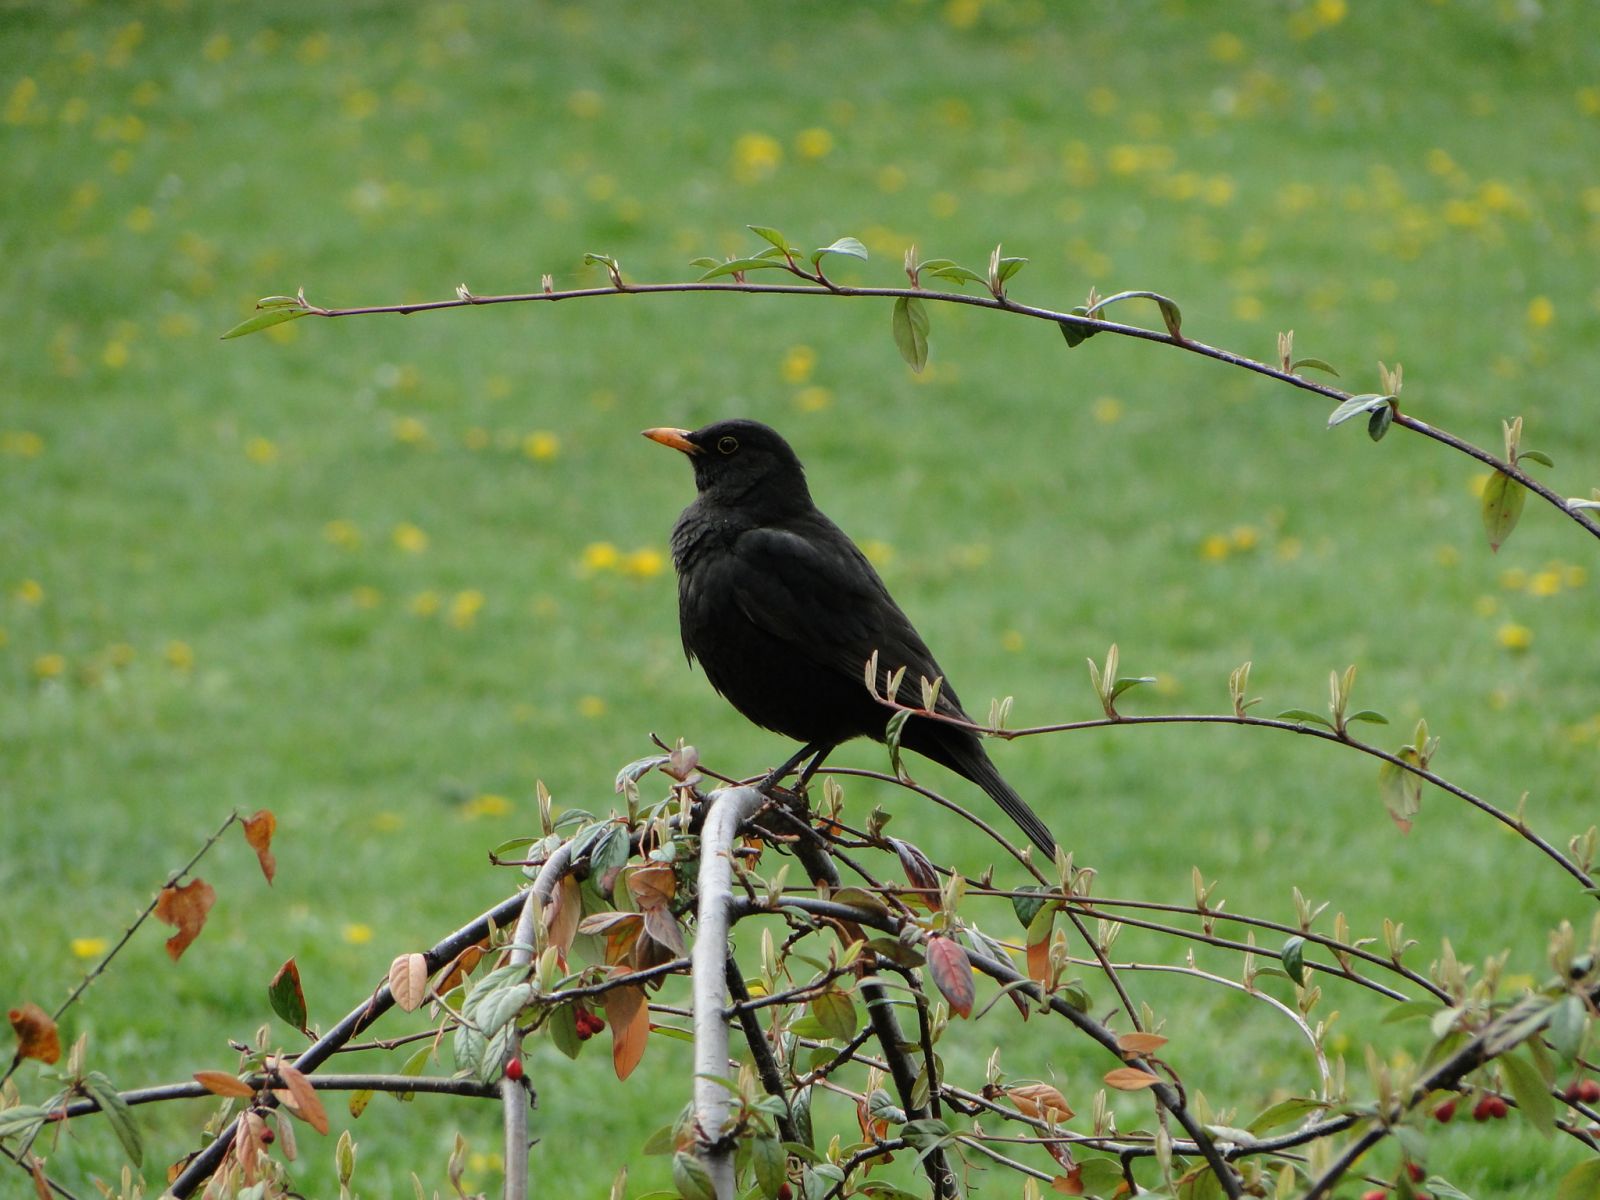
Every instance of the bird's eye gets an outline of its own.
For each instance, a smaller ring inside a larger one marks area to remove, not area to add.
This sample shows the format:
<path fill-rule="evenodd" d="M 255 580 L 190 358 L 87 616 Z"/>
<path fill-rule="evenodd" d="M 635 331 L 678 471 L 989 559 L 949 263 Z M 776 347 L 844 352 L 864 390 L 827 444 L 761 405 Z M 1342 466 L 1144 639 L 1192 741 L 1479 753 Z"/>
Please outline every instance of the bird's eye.
<path fill-rule="evenodd" d="M 718 440 L 717 447 L 720 452 L 725 455 L 729 455 L 733 453 L 738 449 L 739 445 L 737 438 L 730 436 L 724 436 Z"/>

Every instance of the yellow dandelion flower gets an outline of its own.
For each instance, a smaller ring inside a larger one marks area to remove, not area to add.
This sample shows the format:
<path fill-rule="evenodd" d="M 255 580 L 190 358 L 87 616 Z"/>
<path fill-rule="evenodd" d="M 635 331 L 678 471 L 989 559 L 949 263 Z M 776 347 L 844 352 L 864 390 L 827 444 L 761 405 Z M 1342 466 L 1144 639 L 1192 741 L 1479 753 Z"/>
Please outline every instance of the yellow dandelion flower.
<path fill-rule="evenodd" d="M 600 572 L 617 568 L 621 560 L 620 552 L 614 544 L 607 542 L 593 542 L 584 548 L 581 561 L 583 569 L 588 572 Z"/>
<path fill-rule="evenodd" d="M 801 412 L 818 412 L 830 407 L 833 401 L 833 395 L 829 388 L 814 385 L 800 389 L 795 395 L 794 403 Z"/>
<path fill-rule="evenodd" d="M 109 947 L 110 943 L 108 939 L 101 937 L 80 937 L 71 939 L 69 944 L 71 953 L 78 959 L 92 959 L 103 955 Z"/>
<path fill-rule="evenodd" d="M 106 367 L 116 370 L 126 366 L 130 357 L 130 352 L 127 343 L 119 339 L 114 339 L 106 344 L 102 352 L 102 361 Z"/>
<path fill-rule="evenodd" d="M 1248 551 L 1254 549 L 1259 543 L 1259 532 L 1255 527 L 1247 525 L 1239 525 L 1230 530 L 1229 539 L 1232 548 L 1241 551 Z"/>
<path fill-rule="evenodd" d="M 512 812 L 512 805 L 509 799 L 502 795 L 485 793 L 476 796 L 465 803 L 462 809 L 463 815 L 471 819 L 486 816 L 502 816 Z"/>
<path fill-rule="evenodd" d="M 559 437 L 552 432 L 540 430 L 529 433 L 522 439 L 522 450 L 525 456 L 535 461 L 545 462 L 557 457 L 560 447 Z"/>
<path fill-rule="evenodd" d="M 125 220 L 126 227 L 133 233 L 142 234 L 149 232 L 155 224 L 155 214 L 149 206 L 138 206 L 131 210 Z"/>
<path fill-rule="evenodd" d="M 781 360 L 780 369 L 781 376 L 786 383 L 795 384 L 805 383 L 811 376 L 816 360 L 815 351 L 808 345 L 799 344 L 789 347 Z"/>
<path fill-rule="evenodd" d="M 22 580 L 13 591 L 14 597 L 22 603 L 31 606 L 37 606 L 42 603 L 45 597 L 45 590 L 39 582 L 31 578 Z"/>
<path fill-rule="evenodd" d="M 1094 401 L 1091 411 L 1094 419 L 1098 422 L 1104 424 L 1113 424 L 1120 420 L 1123 414 L 1123 405 L 1119 399 L 1109 396 L 1101 396 Z"/>
<path fill-rule="evenodd" d="M 886 565 L 894 559 L 894 548 L 887 542 L 877 539 L 869 539 L 859 544 L 863 553 L 874 566 L 881 567 Z"/>
<path fill-rule="evenodd" d="M 21 458 L 36 458 L 43 452 L 45 443 L 41 435 L 28 431 L 0 431 L 0 453 Z"/>
<path fill-rule="evenodd" d="M 1532 645 L 1533 633 L 1528 627 L 1514 622 L 1507 622 L 1499 627 L 1496 633 L 1496 639 L 1499 645 L 1509 650 L 1521 652 L 1526 650 Z"/>
<path fill-rule="evenodd" d="M 428 534 L 415 524 L 408 522 L 401 522 L 394 527 L 391 537 L 394 545 L 405 553 L 419 554 L 427 550 L 430 540 Z"/>
<path fill-rule="evenodd" d="M 360 547 L 362 536 L 359 529 L 353 521 L 343 518 L 338 518 L 325 523 L 322 531 L 325 540 L 343 549 L 352 550 Z"/>
<path fill-rule="evenodd" d="M 943 12 L 944 20 L 955 29 L 964 30 L 972 28 L 981 16 L 981 0 L 947 0 Z"/>
<path fill-rule="evenodd" d="M 118 642 L 108 647 L 106 653 L 107 659 L 112 666 L 118 668 L 123 668 L 131 664 L 136 656 L 136 650 L 131 644 Z"/>
<path fill-rule="evenodd" d="M 1090 112 L 1096 116 L 1107 116 L 1114 112 L 1118 106 L 1118 97 L 1110 88 L 1103 86 L 1096 86 L 1087 93 L 1085 99 Z"/>
<path fill-rule="evenodd" d="M 255 436 L 247 440 L 244 449 L 247 459 L 259 465 L 269 465 L 276 462 L 279 457 L 279 450 L 275 443 L 265 437 Z"/>
<path fill-rule="evenodd" d="M 449 617 L 451 624 L 457 628 L 464 629 L 472 626 L 485 603 L 484 593 L 474 588 L 457 592 L 451 602 Z"/>
<path fill-rule="evenodd" d="M 608 174 L 600 173 L 590 177 L 585 181 L 584 190 L 587 197 L 592 201 L 601 202 L 611 199 L 616 194 L 617 186 L 615 178 Z"/>
<path fill-rule="evenodd" d="M 185 671 L 192 669 L 195 657 L 192 647 L 186 642 L 179 640 L 172 640 L 166 645 L 163 651 L 163 656 L 168 665 L 176 670 Z"/>
<path fill-rule="evenodd" d="M 895 193 L 903 189 L 907 181 L 907 172 L 899 166 L 894 164 L 888 164 L 880 167 L 876 175 L 876 184 L 879 190 L 887 194 Z M 1600 189 L 1594 189 L 1599 193 Z"/>
<path fill-rule="evenodd" d="M 1528 594 L 1537 597 L 1546 597 L 1558 594 L 1562 589 L 1562 576 L 1559 570 L 1547 569 L 1533 574 L 1529 580 L 1526 589 Z"/>
<path fill-rule="evenodd" d="M 1479 617 L 1488 617 L 1493 616 L 1499 611 L 1500 603 L 1496 596 L 1484 594 L 1477 597 L 1473 603 L 1473 610 Z"/>
<path fill-rule="evenodd" d="M 1200 545 L 1200 554 L 1202 558 L 1208 561 L 1218 562 L 1226 559 L 1231 552 L 1231 543 L 1228 537 L 1222 534 L 1212 534 L 1205 538 Z"/>
<path fill-rule="evenodd" d="M 436 591 L 429 589 L 415 594 L 408 603 L 408 609 L 414 615 L 425 618 L 435 615 L 439 610 L 441 603 L 440 597 Z"/>
<path fill-rule="evenodd" d="M 933 194 L 929 202 L 930 213 L 937 219 L 947 219 L 954 216 L 960 210 L 960 199 L 955 193 L 947 191 L 940 191 Z"/>
<path fill-rule="evenodd" d="M 1001 635 L 1000 642 L 1002 649 L 1013 654 L 1024 650 L 1025 642 L 1023 634 L 1017 629 L 1007 629 Z"/>
<path fill-rule="evenodd" d="M 46 680 L 59 678 L 64 672 L 66 667 L 66 660 L 64 655 L 52 652 L 36 656 L 33 662 L 33 672 L 36 678 Z"/>
<path fill-rule="evenodd" d="M 735 141 L 733 149 L 733 169 L 736 180 L 743 183 L 755 183 L 771 177 L 782 163 L 783 151 L 781 144 L 770 135 L 759 132 L 748 132 L 740 135 Z"/>
<path fill-rule="evenodd" d="M 1207 45 L 1208 53 L 1213 60 L 1225 64 L 1233 64 L 1242 61 L 1245 55 L 1245 47 L 1241 39 L 1232 33 L 1223 32 L 1212 36 Z"/>
<path fill-rule="evenodd" d="M 1528 577 L 1526 570 L 1520 567 L 1512 567 L 1502 571 L 1499 578 L 1500 583 L 1503 589 L 1513 591 L 1519 591 L 1527 587 Z"/>
<path fill-rule="evenodd" d="M 1336 25 L 1343 21 L 1347 13 L 1347 0 L 1315 0 L 1313 10 L 1318 20 L 1326 26 Z"/>
<path fill-rule="evenodd" d="M 603 99 L 599 92 L 589 89 L 580 89 L 572 92 L 567 98 L 567 108 L 572 115 L 582 120 L 590 120 L 599 116 L 604 106 Z"/>
<path fill-rule="evenodd" d="M 1280 561 L 1288 562 L 1296 560 L 1302 555 L 1304 547 L 1300 539 L 1295 537 L 1286 537 L 1278 541 L 1274 549 L 1275 557 Z"/>
<path fill-rule="evenodd" d="M 341 102 L 341 112 L 345 118 L 354 121 L 362 121 L 374 115 L 380 109 L 380 99 L 376 93 L 366 88 L 358 88 L 345 94 Z"/>
<path fill-rule="evenodd" d="M 207 38 L 201 49 L 202 56 L 207 62 L 218 63 L 225 61 L 231 55 L 233 48 L 231 39 L 227 33 L 219 32 Z"/>
<path fill-rule="evenodd" d="M 1477 228 L 1483 225 L 1486 213 L 1480 204 L 1460 198 L 1451 198 L 1444 204 L 1443 217 L 1446 223 L 1453 227 L 1465 229 Z"/>
<path fill-rule="evenodd" d="M 1533 298 L 1529 301 L 1526 314 L 1528 323 L 1532 328 L 1542 329 L 1551 325 L 1555 318 L 1555 308 L 1553 303 L 1548 297 L 1541 295 Z"/>
<path fill-rule="evenodd" d="M 3 648 L 9 644 L 9 634 L 4 628 L 0 628 L 0 648 Z"/>
<path fill-rule="evenodd" d="M 795 137 L 795 149 L 798 156 L 803 159 L 816 160 L 824 158 L 832 151 L 834 144 L 833 136 L 826 128 L 812 127 L 801 131 Z"/>
<path fill-rule="evenodd" d="M 332 38 L 326 31 L 317 31 L 304 38 L 296 49 L 296 58 L 303 65 L 313 65 L 325 59 L 331 50 Z"/>
<path fill-rule="evenodd" d="M 1588 576 L 1587 570 L 1582 566 L 1574 564 L 1568 564 L 1561 567 L 1562 579 L 1563 583 L 1567 588 L 1574 589 L 1580 588 L 1587 582 Z"/>
<path fill-rule="evenodd" d="M 20 125 L 26 123 L 31 118 L 38 95 L 38 84 L 32 77 L 24 76 L 13 86 L 0 113 L 0 119 L 11 125 Z"/>
<path fill-rule="evenodd" d="M 351 601 L 358 609 L 369 610 L 377 608 L 382 602 L 383 597 L 380 590 L 370 585 L 357 585 L 350 594 Z"/>
<path fill-rule="evenodd" d="M 362 945 L 371 942 L 374 936 L 374 932 L 371 926 L 365 923 L 347 923 L 342 930 L 342 937 L 345 942 L 352 945 Z"/>
<path fill-rule="evenodd" d="M 585 695 L 578 700 L 577 707 L 579 714 L 585 718 L 594 719 L 603 716 L 607 710 L 607 705 L 604 699 L 595 695 Z"/>
<path fill-rule="evenodd" d="M 391 427 L 393 437 L 402 444 L 419 445 L 426 443 L 429 438 L 428 430 L 424 422 L 412 415 L 395 418 Z"/>
<path fill-rule="evenodd" d="M 1576 94 L 1576 99 L 1579 109 L 1584 115 L 1591 116 L 1600 115 L 1600 86 L 1589 85 L 1579 88 Z"/>
<path fill-rule="evenodd" d="M 666 567 L 666 557 L 661 551 L 651 548 L 642 548 L 631 552 L 622 559 L 620 566 L 622 573 L 639 578 L 649 578 L 660 574 Z"/>
<path fill-rule="evenodd" d="M 1459 561 L 1459 551 L 1455 545 L 1444 543 L 1435 547 L 1433 558 L 1437 565 L 1444 567 L 1456 566 Z"/>
<path fill-rule="evenodd" d="M 487 429 L 475 426 L 466 430 L 463 436 L 463 443 L 467 449 L 475 451 L 487 448 L 491 441 L 491 435 Z"/>

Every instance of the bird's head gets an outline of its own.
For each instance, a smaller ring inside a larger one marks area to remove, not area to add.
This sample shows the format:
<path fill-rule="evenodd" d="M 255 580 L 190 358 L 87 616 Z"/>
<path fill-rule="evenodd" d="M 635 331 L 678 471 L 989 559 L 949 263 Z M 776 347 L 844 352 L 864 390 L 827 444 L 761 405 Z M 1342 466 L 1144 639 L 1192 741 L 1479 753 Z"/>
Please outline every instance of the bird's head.
<path fill-rule="evenodd" d="M 644 437 L 682 452 L 691 460 L 698 492 L 712 502 L 755 506 L 772 515 L 808 509 L 812 504 L 801 463 L 788 443 L 773 428 L 744 418 L 716 422 L 693 431 L 671 428 L 655 428 L 643 431 Z"/>

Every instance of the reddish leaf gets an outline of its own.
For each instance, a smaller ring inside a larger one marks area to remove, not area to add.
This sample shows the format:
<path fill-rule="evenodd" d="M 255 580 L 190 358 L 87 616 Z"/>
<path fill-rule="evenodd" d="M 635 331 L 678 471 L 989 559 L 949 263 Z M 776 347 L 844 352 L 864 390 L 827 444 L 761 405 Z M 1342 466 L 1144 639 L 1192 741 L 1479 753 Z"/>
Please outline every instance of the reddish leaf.
<path fill-rule="evenodd" d="M 30 1058 L 49 1064 L 56 1063 L 62 1057 L 58 1029 L 53 1019 L 35 1003 L 27 1002 L 20 1007 L 9 1010 L 8 1019 L 18 1038 L 17 1057 L 25 1059 Z"/>
<path fill-rule="evenodd" d="M 413 952 L 397 956 L 392 962 L 388 974 L 388 986 L 396 1004 L 403 1012 L 414 1012 L 421 1006 L 427 995 L 428 972 L 425 955 Z"/>
<path fill-rule="evenodd" d="M 652 909 L 665 907 L 676 893 L 676 878 L 672 868 L 665 864 L 652 864 L 637 868 L 629 873 L 627 880 L 628 889 L 641 911 L 648 912 Z"/>
<path fill-rule="evenodd" d="M 216 894 L 213 888 L 201 878 L 180 887 L 165 887 L 160 894 L 154 910 L 155 918 L 179 930 L 166 943 L 168 954 L 176 962 L 202 931 L 208 912 L 215 902 Z"/>
<path fill-rule="evenodd" d="M 218 1096 L 251 1099 L 255 1094 L 255 1089 L 248 1083 L 227 1072 L 206 1070 L 195 1072 L 193 1077 L 210 1092 Z"/>
<path fill-rule="evenodd" d="M 483 942 L 466 947 L 442 972 L 434 988 L 439 995 L 445 995 L 461 984 L 464 978 L 471 973 L 483 956 L 485 948 Z"/>
<path fill-rule="evenodd" d="M 656 942 L 677 956 L 684 956 L 687 948 L 683 933 L 676 918 L 667 907 L 661 906 L 646 909 L 644 913 L 644 927 L 649 936 Z"/>
<path fill-rule="evenodd" d="M 275 1064 L 276 1072 L 282 1080 L 297 1115 L 320 1134 L 327 1135 L 330 1125 L 326 1111 L 309 1080 L 304 1074 L 281 1058 Z"/>
<path fill-rule="evenodd" d="M 1058 1123 L 1071 1119 L 1075 1114 L 1063 1095 L 1058 1089 L 1048 1084 L 1035 1083 L 1004 1088 L 1005 1094 L 1009 1096 L 1019 1111 L 1033 1118 Z"/>
<path fill-rule="evenodd" d="M 269 809 L 262 809 L 244 820 L 243 829 L 247 842 L 256 853 L 265 878 L 270 885 L 273 881 L 275 874 L 275 858 L 270 849 L 271 843 L 276 827 L 276 817 Z"/>
<path fill-rule="evenodd" d="M 629 985 L 604 992 L 601 999 L 613 1037 L 613 1064 L 618 1080 L 625 1080 L 642 1058 L 649 1030 L 648 1007 L 643 989 L 637 986 Z"/>
<path fill-rule="evenodd" d="M 1158 1050 L 1168 1042 L 1167 1038 L 1161 1035 L 1143 1032 L 1131 1032 L 1118 1036 L 1117 1041 L 1118 1049 L 1125 1056 L 1130 1057 L 1150 1054 Z"/>
<path fill-rule="evenodd" d="M 1081 1196 L 1084 1192 L 1081 1176 L 1082 1172 L 1082 1166 L 1076 1164 L 1064 1175 L 1052 1177 L 1051 1186 L 1054 1191 L 1071 1196 Z"/>
<path fill-rule="evenodd" d="M 295 959 L 291 958 L 282 965 L 269 983 L 269 1002 L 274 1012 L 297 1030 L 307 1033 L 307 1005 Z"/>
<path fill-rule="evenodd" d="M 896 838 L 888 838 L 895 851 L 908 881 L 913 888 L 934 894 L 920 898 L 930 907 L 934 901 L 940 886 L 939 878 L 931 862 L 921 850 L 907 842 Z"/>
<path fill-rule="evenodd" d="M 568 951 L 577 932 L 582 914 L 582 901 L 579 882 L 569 874 L 561 877 L 551 901 L 542 914 L 549 946 L 556 946 L 561 963 L 565 965 Z"/>
<path fill-rule="evenodd" d="M 1104 1083 L 1115 1089 L 1125 1091 L 1134 1091 L 1153 1086 L 1160 1082 L 1159 1077 L 1137 1068 L 1125 1067 L 1111 1070 L 1104 1077 Z"/>
<path fill-rule="evenodd" d="M 949 1003 L 952 1011 L 964 1018 L 970 1016 L 975 999 L 975 987 L 970 963 L 964 949 L 950 937 L 937 935 L 929 938 L 927 948 L 927 971 L 937 988 Z"/>

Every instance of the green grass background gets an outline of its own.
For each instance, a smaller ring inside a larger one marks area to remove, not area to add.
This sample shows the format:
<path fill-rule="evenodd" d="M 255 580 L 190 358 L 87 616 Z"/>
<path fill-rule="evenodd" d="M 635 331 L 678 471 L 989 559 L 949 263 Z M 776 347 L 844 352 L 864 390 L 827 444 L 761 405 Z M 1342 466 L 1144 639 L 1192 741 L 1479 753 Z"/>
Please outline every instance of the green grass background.
<path fill-rule="evenodd" d="M 484 849 L 531 827 L 536 778 L 564 805 L 606 810 L 613 771 L 661 736 L 690 738 L 720 768 L 753 773 L 789 751 L 733 714 L 681 660 L 665 541 L 689 474 L 636 430 L 742 413 L 778 424 L 805 457 L 819 503 L 864 542 L 976 711 L 1011 693 L 1019 724 L 1092 716 L 1083 660 L 1118 641 L 1128 673 L 1159 675 L 1128 711 L 1218 710 L 1230 668 L 1250 658 L 1264 711 L 1323 705 L 1328 670 L 1359 663 L 1358 699 L 1391 715 L 1394 745 L 1426 714 L 1448 776 L 1508 808 L 1527 790 L 1532 821 L 1558 845 L 1591 823 L 1600 753 L 1594 541 L 1537 504 L 1497 558 L 1484 545 L 1470 461 L 1398 431 L 1377 447 L 1312 398 L 1177 352 L 1103 336 L 1072 352 L 1046 324 L 935 307 L 931 366 L 914 378 L 893 350 L 886 302 L 682 295 L 293 324 L 240 342 L 217 341 L 263 295 L 304 287 L 317 304 L 379 303 L 602 281 L 582 253 L 616 254 L 630 280 L 686 279 L 688 258 L 756 248 L 745 223 L 773 225 L 809 246 L 858 235 L 873 260 L 835 268 L 842 280 L 892 285 L 907 244 L 981 268 L 995 242 L 1030 259 L 1012 294 L 1061 309 L 1098 289 L 1153 288 L 1179 300 L 1190 335 L 1267 359 L 1284 328 L 1356 391 L 1377 390 L 1376 360 L 1406 365 L 1405 408 L 1497 451 L 1500 420 L 1521 412 L 1563 495 L 1600 484 L 1593 384 L 1600 372 L 1600 23 L 1581 1 L 1071 5 L 965 0 L 850 5 L 175 3 L 0 5 L 0 254 L 0 896 L 0 998 L 54 1005 L 171 870 L 232 807 L 277 812 L 279 877 L 269 890 L 236 837 L 202 865 L 221 896 L 203 937 L 177 967 L 146 929 L 65 1023 L 124 1088 L 232 1064 L 225 1042 L 268 1020 L 265 982 L 293 954 L 321 1025 L 360 1001 L 396 952 L 423 947 L 515 886 Z M 1464 959 L 1510 950 L 1510 973 L 1542 978 L 1546 929 L 1593 904 L 1514 836 L 1438 794 L 1406 837 L 1382 813 L 1370 761 L 1299 739 L 1224 728 L 1105 732 L 996 746 L 996 759 L 1112 895 L 1186 900 L 1196 865 L 1236 909 L 1292 920 L 1291 886 L 1346 912 L 1359 936 L 1401 919 L 1426 964 L 1447 934 Z M 637 1146 L 686 1093 L 687 1050 L 663 1040 L 628 1086 L 616 1085 L 604 1056 L 532 1051 L 541 1188 L 594 1195 L 626 1159 L 637 1189 L 664 1176 Z M 1288 1026 L 1215 990 L 1143 979 L 1186 1079 L 1242 1118 L 1310 1072 Z M 457 1127 L 475 1147 L 469 1177 L 493 1187 L 498 1115 L 486 1104 L 378 1100 L 357 1125 L 364 1195 L 395 1194 L 412 1168 L 436 1188 Z M 1510 1124 L 1438 1134 L 1432 1165 L 1476 1196 L 1546 1196 L 1578 1151 Z M 1020 1039 L 999 1017 L 952 1033 L 946 1059 L 971 1073 L 1000 1039 L 1009 1073 L 1053 1079 L 1085 1110 L 1106 1063 L 1032 1027 Z M 850 811 L 889 804 L 897 831 L 975 875 L 983 866 L 956 824 L 903 796 L 855 783 Z M 1339 993 L 1336 1042 L 1357 1075 L 1369 1039 L 1385 1058 L 1421 1052 L 1419 1026 L 1373 1027 L 1361 998 Z M 110 1134 L 90 1123 L 50 1148 L 53 1171 L 83 1195 L 119 1161 Z M 201 1109 L 140 1110 L 156 1165 L 194 1144 Z M 332 1151 L 307 1133 L 303 1186 L 326 1193 Z M 883 754 L 862 744 L 837 761 L 878 767 Z"/>

